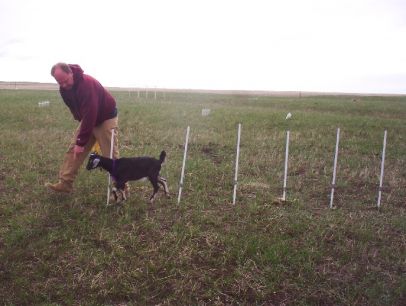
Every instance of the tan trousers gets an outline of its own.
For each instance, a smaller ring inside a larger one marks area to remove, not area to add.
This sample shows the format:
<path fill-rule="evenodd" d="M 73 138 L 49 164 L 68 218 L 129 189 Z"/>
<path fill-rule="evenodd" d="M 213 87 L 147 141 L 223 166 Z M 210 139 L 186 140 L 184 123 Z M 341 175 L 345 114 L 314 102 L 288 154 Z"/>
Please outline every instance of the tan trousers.
<path fill-rule="evenodd" d="M 110 157 L 110 152 L 112 129 L 114 130 L 113 159 L 119 158 L 118 143 L 118 117 L 116 117 L 105 121 L 101 124 L 93 129 L 92 134 L 88 142 L 84 148 L 84 152 L 77 155 L 75 160 L 73 151 L 80 128 L 80 124 L 76 130 L 67 151 L 62 165 L 60 169 L 59 176 L 60 181 L 67 183 L 72 185 L 78 173 L 80 167 L 88 156 L 92 148 L 96 141 L 99 143 L 102 154 L 105 157 Z"/>

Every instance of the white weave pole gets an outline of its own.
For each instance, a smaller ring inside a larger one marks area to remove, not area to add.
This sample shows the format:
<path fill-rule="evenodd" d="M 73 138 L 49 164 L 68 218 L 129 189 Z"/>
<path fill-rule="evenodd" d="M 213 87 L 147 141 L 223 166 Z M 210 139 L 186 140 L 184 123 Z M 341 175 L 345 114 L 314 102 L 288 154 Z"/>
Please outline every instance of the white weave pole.
<path fill-rule="evenodd" d="M 186 133 L 186 137 L 184 151 L 183 162 L 182 166 L 181 175 L 179 186 L 178 199 L 178 205 L 180 202 L 183 185 L 184 179 L 184 174 L 186 159 L 188 147 L 188 143 L 190 128 L 188 125 Z"/>
<path fill-rule="evenodd" d="M 288 130 L 286 134 L 286 144 L 285 157 L 284 176 L 283 187 L 283 191 L 282 200 L 285 201 L 286 201 L 286 196 L 287 182 L 288 164 L 289 149 L 289 145 L 290 131 Z"/>
<path fill-rule="evenodd" d="M 114 129 L 112 129 L 111 132 L 111 136 L 110 153 L 110 159 L 113 159 L 113 155 L 114 139 Z M 107 199 L 106 204 L 108 207 L 109 203 L 110 195 L 111 177 L 110 173 L 109 172 L 108 178 L 107 195 Z"/>
<path fill-rule="evenodd" d="M 237 189 L 238 173 L 239 160 L 240 146 L 241 128 L 241 123 L 239 123 L 238 126 L 237 143 L 235 169 L 234 183 L 233 198 L 233 205 L 235 205 L 236 201 L 236 193 Z"/>
<path fill-rule="evenodd" d="M 379 209 L 381 204 L 382 188 L 383 184 L 384 168 L 385 158 L 386 150 L 387 134 L 387 130 L 384 131 L 383 149 L 382 154 L 381 168 L 380 179 L 379 190 L 378 197 L 377 206 Z"/>
<path fill-rule="evenodd" d="M 335 187 L 336 179 L 336 173 L 338 154 L 339 143 L 340 133 L 340 128 L 338 128 L 337 131 L 336 145 L 335 152 L 334 165 L 333 170 L 333 174 L 332 185 L 330 201 L 330 206 L 329 204 L 330 209 L 333 208 L 333 203 Z"/>

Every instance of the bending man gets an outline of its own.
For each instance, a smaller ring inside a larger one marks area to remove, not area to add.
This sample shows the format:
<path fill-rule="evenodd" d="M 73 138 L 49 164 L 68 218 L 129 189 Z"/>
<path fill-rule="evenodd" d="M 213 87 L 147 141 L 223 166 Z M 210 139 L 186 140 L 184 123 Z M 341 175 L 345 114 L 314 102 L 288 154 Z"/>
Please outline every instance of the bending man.
<path fill-rule="evenodd" d="M 74 134 L 59 172 L 59 182 L 52 184 L 47 182 L 46 186 L 55 191 L 68 193 L 73 190 L 73 183 L 81 165 L 87 157 L 96 141 L 99 143 L 103 156 L 109 157 L 110 152 L 112 129 L 115 133 L 113 149 L 113 158 L 119 158 L 117 135 L 118 122 L 116 102 L 112 96 L 97 80 L 90 76 L 85 74 L 79 65 L 74 65 L 63 63 L 56 63 L 51 70 L 51 74 L 60 86 L 60 93 L 64 102 L 70 110 L 75 120 L 79 121 L 80 123 Z"/>

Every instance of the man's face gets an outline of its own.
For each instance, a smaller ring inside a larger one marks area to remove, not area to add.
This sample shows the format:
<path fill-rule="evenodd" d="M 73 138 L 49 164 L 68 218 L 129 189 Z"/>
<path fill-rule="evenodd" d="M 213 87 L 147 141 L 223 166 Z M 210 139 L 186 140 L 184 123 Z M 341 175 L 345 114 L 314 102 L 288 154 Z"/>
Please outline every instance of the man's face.
<path fill-rule="evenodd" d="M 57 67 L 55 70 L 54 75 L 55 80 L 56 80 L 60 87 L 66 90 L 68 90 L 72 88 L 74 84 L 73 75 L 73 73 L 67 73 Z"/>

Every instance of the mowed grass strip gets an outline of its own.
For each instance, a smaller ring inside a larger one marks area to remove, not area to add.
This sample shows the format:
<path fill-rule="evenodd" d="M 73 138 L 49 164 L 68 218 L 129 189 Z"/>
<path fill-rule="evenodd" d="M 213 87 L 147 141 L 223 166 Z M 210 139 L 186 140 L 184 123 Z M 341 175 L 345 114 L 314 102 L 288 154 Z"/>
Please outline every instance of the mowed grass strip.
<path fill-rule="evenodd" d="M 119 109 L 121 156 L 158 155 L 164 148 L 169 157 L 161 172 L 168 180 L 172 197 L 167 200 L 161 192 L 153 208 L 146 203 L 152 189 L 148 182 L 131 183 L 131 196 L 124 206 L 105 207 L 107 178 L 105 172 L 81 170 L 72 195 L 56 195 L 45 190 L 43 183 L 56 180 L 61 161 L 73 132 L 77 125 L 55 91 L 0 90 L 0 97 L 0 255 L 0 300 L 7 305 L 57 304 L 70 305 L 198 304 L 203 305 L 243 304 L 330 305 L 401 305 L 405 303 L 406 229 L 405 209 L 406 189 L 406 97 L 353 97 L 349 96 L 279 97 L 185 93 L 169 93 L 137 97 L 137 93 L 115 92 Z M 333 166 L 336 130 L 339 126 L 341 131 L 334 210 L 328 208 Z M 231 205 L 238 123 L 242 124 L 240 167 L 236 206 Z M 386 128 L 388 135 L 382 205 L 380 211 L 375 208 L 378 191 L 383 135 Z M 286 204 L 276 200 L 282 193 L 286 130 L 291 132 L 287 198 Z M 191 127 L 184 187 L 180 206 L 177 199 L 185 136 L 187 126 Z M 211 108 L 210 116 L 200 115 L 203 108 Z M 49 107 L 38 107 L 39 101 L 50 101 Z M 289 111 L 294 116 L 289 120 L 284 119 Z"/>

